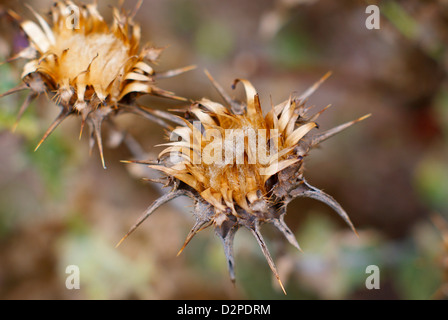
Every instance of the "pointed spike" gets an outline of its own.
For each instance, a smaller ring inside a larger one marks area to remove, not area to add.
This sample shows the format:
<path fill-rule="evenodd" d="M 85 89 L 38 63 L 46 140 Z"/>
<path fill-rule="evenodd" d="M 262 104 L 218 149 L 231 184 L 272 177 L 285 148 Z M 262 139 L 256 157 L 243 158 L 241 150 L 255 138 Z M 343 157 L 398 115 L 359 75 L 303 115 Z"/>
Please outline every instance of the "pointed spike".
<path fill-rule="evenodd" d="M 83 133 L 86 122 L 88 117 L 90 113 L 90 112 L 85 111 L 88 109 L 83 109 L 81 113 L 82 119 L 79 137 L 79 140 L 83 139 L 82 138 Z"/>
<path fill-rule="evenodd" d="M 356 120 L 348 122 L 344 124 L 340 125 L 321 134 L 312 137 L 311 143 L 311 147 L 317 146 L 317 145 L 330 138 L 348 128 L 359 122 L 363 121 L 371 116 L 371 114 L 368 114 Z"/>
<path fill-rule="evenodd" d="M 181 126 L 185 126 L 185 122 L 179 118 L 179 117 L 172 114 L 171 113 L 160 110 L 157 110 L 142 106 L 138 106 L 145 112 L 147 112 L 154 116 L 170 121 L 176 124 Z"/>
<path fill-rule="evenodd" d="M 168 98 L 184 102 L 188 101 L 188 99 L 183 97 L 177 96 L 172 92 L 168 91 L 155 87 L 153 88 L 152 88 L 151 92 L 153 95 Z"/>
<path fill-rule="evenodd" d="M 150 113 L 148 109 L 149 108 L 138 106 L 132 106 L 121 104 L 118 105 L 128 110 L 128 112 L 130 112 L 143 117 L 158 124 L 162 127 L 170 131 L 172 131 L 174 128 L 166 123 L 165 121 Z"/>
<path fill-rule="evenodd" d="M 0 94 L 0 98 L 2 98 L 16 93 L 30 88 L 25 84 L 23 83 L 12 89 L 2 94 Z"/>
<path fill-rule="evenodd" d="M 136 5 L 129 17 L 130 20 L 133 20 L 137 14 L 141 7 L 143 3 L 143 0 L 139 0 Z"/>
<path fill-rule="evenodd" d="M 38 96 L 38 94 L 33 92 L 29 94 L 22 105 L 17 116 L 17 118 L 15 124 L 13 125 L 12 132 L 15 132 L 20 121 L 23 115 L 26 111 L 30 105 Z"/>
<path fill-rule="evenodd" d="M 116 246 L 117 249 L 140 225 L 156 210 L 161 206 L 166 203 L 174 199 L 183 195 L 186 195 L 186 192 L 182 190 L 176 190 L 178 191 L 173 191 L 159 198 L 152 203 L 143 214 L 131 228 L 128 232 L 120 241 Z"/>
<path fill-rule="evenodd" d="M 79 138 L 80 141 L 82 138 L 83 133 L 86 121 L 84 120 L 86 119 L 82 119 L 80 131 Z"/>
<path fill-rule="evenodd" d="M 283 234 L 290 243 L 292 245 L 296 248 L 302 253 L 303 253 L 303 251 L 299 245 L 296 238 L 293 233 L 290 229 L 286 224 L 284 220 L 284 215 L 283 215 L 278 219 L 273 219 L 272 223 L 273 223 L 276 228 L 283 233 Z"/>
<path fill-rule="evenodd" d="M 102 126 L 102 120 L 104 119 L 97 119 L 93 120 L 93 131 L 96 141 L 99 151 L 102 163 L 103 168 L 106 170 L 107 168 L 105 164 L 104 151 L 103 147 L 101 130 Z"/>
<path fill-rule="evenodd" d="M 314 122 L 317 121 L 321 114 L 323 113 L 333 105 L 330 104 L 316 114 L 309 119 L 310 122 Z"/>
<path fill-rule="evenodd" d="M 302 94 L 298 99 L 298 100 L 302 100 L 302 101 L 310 97 L 321 85 L 324 81 L 326 81 L 331 75 L 332 73 L 333 72 L 329 71 L 317 82 L 311 87 Z"/>
<path fill-rule="evenodd" d="M 236 111 L 242 112 L 240 111 L 241 107 L 241 106 L 232 99 L 222 87 L 211 75 L 208 70 L 204 70 L 205 73 L 209 79 L 212 83 L 215 88 L 221 96 L 232 109 L 233 111 L 233 108 Z"/>
<path fill-rule="evenodd" d="M 197 221 L 189 233 L 182 247 L 177 254 L 177 257 L 179 257 L 190 242 L 196 234 L 203 230 L 211 225 L 212 222 L 208 220 L 206 221 Z"/>
<path fill-rule="evenodd" d="M 19 59 L 25 59 L 32 60 L 36 58 L 37 52 L 34 48 L 30 46 L 24 49 L 18 53 L 4 61 L 0 63 L 0 66 L 4 65 L 4 64 L 13 62 Z"/>
<path fill-rule="evenodd" d="M 160 164 L 158 160 L 148 160 L 144 161 L 140 160 L 122 160 L 121 163 L 128 164 L 135 164 L 152 165 L 158 165 Z"/>
<path fill-rule="evenodd" d="M 157 183 L 159 184 L 166 185 L 168 180 L 165 178 L 166 179 L 161 178 L 163 179 L 155 179 L 147 178 L 143 178 L 140 180 L 147 182 Z"/>
<path fill-rule="evenodd" d="M 352 230 L 359 239 L 359 235 L 351 220 L 346 212 L 338 202 L 334 198 L 322 191 L 312 186 L 305 181 L 302 187 L 305 186 L 308 190 L 302 190 L 296 197 L 302 197 L 311 198 L 319 201 L 327 205 L 335 211 L 346 223 Z"/>
<path fill-rule="evenodd" d="M 156 79 L 164 79 L 174 77 L 193 70 L 197 68 L 197 66 L 195 65 L 191 65 L 185 67 L 167 71 L 165 72 L 160 73 L 156 73 L 154 77 Z"/>
<path fill-rule="evenodd" d="M 218 235 L 222 242 L 224 249 L 225 254 L 227 261 L 228 269 L 230 277 L 232 283 L 235 283 L 235 278 L 236 280 L 234 266 L 235 266 L 233 250 L 233 244 L 235 235 L 238 230 L 238 225 L 234 225 L 224 234 L 222 234 L 222 230 L 216 229 L 216 234 Z"/>
<path fill-rule="evenodd" d="M 182 113 L 186 113 L 190 108 L 191 107 L 180 107 L 176 109 L 174 108 L 166 109 L 170 112 Z"/>
<path fill-rule="evenodd" d="M 285 295 L 287 295 L 286 291 L 282 283 L 280 278 L 276 267 L 267 247 L 260 232 L 258 230 L 258 226 L 256 226 L 256 227 L 252 229 L 252 227 L 250 230 L 256 239 L 268 263 L 282 290 Z"/>
<path fill-rule="evenodd" d="M 120 162 L 124 164 L 135 164 L 136 162 L 137 161 L 125 160 L 121 160 Z"/>
<path fill-rule="evenodd" d="M 46 132 L 35 149 L 34 152 L 36 152 L 40 147 L 43 143 L 66 118 L 71 114 L 71 111 L 68 109 L 63 109 L 61 113 L 59 115 L 51 125 Z"/>
<path fill-rule="evenodd" d="M 368 114 L 364 116 L 363 116 L 356 120 L 355 119 L 355 123 L 360 122 L 372 116 L 372 114 Z"/>
<path fill-rule="evenodd" d="M 7 14 L 12 18 L 19 23 L 22 23 L 23 21 L 22 17 L 16 13 L 16 12 L 11 9 L 9 9 L 8 11 L 7 9 Z"/>

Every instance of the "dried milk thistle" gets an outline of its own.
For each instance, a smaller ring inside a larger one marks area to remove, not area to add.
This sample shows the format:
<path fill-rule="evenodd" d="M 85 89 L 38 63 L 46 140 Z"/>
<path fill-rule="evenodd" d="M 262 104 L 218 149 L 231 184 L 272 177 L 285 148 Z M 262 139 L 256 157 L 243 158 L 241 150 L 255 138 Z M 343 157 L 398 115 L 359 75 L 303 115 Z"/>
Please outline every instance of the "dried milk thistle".
<path fill-rule="evenodd" d="M 153 47 L 148 44 L 140 48 L 141 36 L 141 27 L 132 20 L 143 1 L 139 1 L 134 11 L 126 14 L 123 9 L 113 8 L 113 23 L 109 26 L 97 10 L 97 1 L 80 7 L 69 1 L 57 1 L 51 9 L 51 25 L 29 6 L 39 24 L 29 20 L 24 20 L 15 12 L 9 11 L 10 15 L 19 22 L 29 41 L 28 47 L 7 61 L 9 62 L 19 59 L 28 59 L 22 74 L 22 84 L 4 94 L 0 97 L 28 89 L 29 93 L 20 110 L 14 128 L 31 103 L 41 94 L 45 94 L 61 108 L 60 114 L 47 130 L 36 149 L 37 150 L 53 131 L 69 116 L 76 115 L 82 119 L 80 139 L 86 122 L 90 129 L 90 150 L 97 143 L 101 157 L 103 166 L 105 167 L 101 134 L 103 122 L 107 119 L 112 123 L 112 118 L 123 112 L 135 113 L 160 123 L 159 119 L 152 114 L 156 111 L 139 106 L 136 101 L 139 96 L 147 94 L 175 99 L 187 100 L 154 85 L 157 78 L 170 77 L 191 70 L 192 66 L 157 74 L 149 63 L 156 63 L 163 49 Z"/>
<path fill-rule="evenodd" d="M 316 199 L 326 204 L 336 211 L 356 234 L 356 231 L 349 217 L 340 204 L 329 195 L 308 183 L 303 174 L 303 163 L 310 150 L 329 138 L 371 115 L 367 115 L 319 134 L 311 134 L 312 130 L 318 127 L 316 120 L 328 107 L 311 116 L 307 115 L 310 108 L 305 106 L 306 101 L 330 74 L 325 75 L 322 79 L 300 96 L 291 98 L 273 107 L 264 117 L 257 92 L 248 80 L 236 80 L 234 86 L 238 83 L 242 83 L 245 89 L 247 100 L 243 102 L 233 100 L 207 72 L 209 78 L 224 100 L 225 105 L 204 99 L 189 107 L 184 117 L 171 116 L 165 118 L 178 125 L 170 134 L 170 143 L 161 146 L 168 147 L 161 152 L 157 160 L 143 161 L 125 161 L 129 163 L 140 163 L 160 172 L 166 177 L 155 181 L 171 188 L 171 191 L 157 199 L 143 214 L 117 246 L 119 245 L 157 209 L 162 205 L 181 196 L 186 196 L 194 200 L 194 214 L 196 221 L 179 253 L 179 255 L 198 232 L 212 226 L 223 244 L 231 280 L 235 281 L 233 246 L 235 233 L 242 227 L 248 229 L 256 239 L 275 277 L 284 291 L 278 272 L 260 231 L 262 224 L 273 224 L 293 246 L 300 250 L 295 237 L 284 221 L 288 204 L 293 200 L 300 197 Z"/>

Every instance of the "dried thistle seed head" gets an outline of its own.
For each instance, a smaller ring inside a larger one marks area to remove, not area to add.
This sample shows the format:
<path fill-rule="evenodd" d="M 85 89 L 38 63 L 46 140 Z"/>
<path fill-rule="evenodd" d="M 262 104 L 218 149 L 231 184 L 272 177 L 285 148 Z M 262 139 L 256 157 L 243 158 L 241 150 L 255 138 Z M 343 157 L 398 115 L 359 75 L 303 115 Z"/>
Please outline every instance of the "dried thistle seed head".
<path fill-rule="evenodd" d="M 236 80 L 244 85 L 248 101 L 240 102 L 233 101 L 209 75 L 211 80 L 226 102 L 227 106 L 205 99 L 191 106 L 184 118 L 180 118 L 183 124 L 172 131 L 170 143 L 166 144 L 167 148 L 161 152 L 157 161 L 140 162 L 167 175 L 173 190 L 152 204 L 123 240 L 131 233 L 155 210 L 161 205 L 179 196 L 186 195 L 196 201 L 194 214 L 197 220 L 180 252 L 199 231 L 213 225 L 216 233 L 223 243 L 231 278 L 234 282 L 233 240 L 238 228 L 243 227 L 251 231 L 261 248 L 271 269 L 282 287 L 275 265 L 260 232 L 260 226 L 265 223 L 271 223 L 282 232 L 290 243 L 301 250 L 292 232 L 284 222 L 287 205 L 296 197 L 308 197 L 324 202 L 336 211 L 355 232 L 355 228 L 343 208 L 330 196 L 309 184 L 303 176 L 303 166 L 304 158 L 312 148 L 335 134 L 368 117 L 364 117 L 319 134 L 312 135 L 311 131 L 317 127 L 316 120 L 325 109 L 312 116 L 308 116 L 308 108 L 304 105 L 307 99 L 329 75 L 328 74 L 302 95 L 288 100 L 274 107 L 264 117 L 256 89 L 246 80 Z"/>
<path fill-rule="evenodd" d="M 140 49 L 141 33 L 140 26 L 133 21 L 135 12 L 129 15 L 117 8 L 113 8 L 113 23 L 109 26 L 98 11 L 96 2 L 78 8 L 73 2 L 60 0 L 51 8 L 52 26 L 40 15 L 30 8 L 39 24 L 29 20 L 25 20 L 10 10 L 10 15 L 20 22 L 22 28 L 29 40 L 29 46 L 9 61 L 21 58 L 29 60 L 24 67 L 22 78 L 23 84 L 3 95 L 27 89 L 31 91 L 19 113 L 18 121 L 35 97 L 45 93 L 61 107 L 61 113 L 45 134 L 38 147 L 64 119 L 71 115 L 78 115 L 82 118 L 81 133 L 86 122 L 91 130 L 91 147 L 97 142 L 104 166 L 102 147 L 101 127 L 104 120 L 109 119 L 121 112 L 133 112 L 153 119 L 150 113 L 140 108 L 135 102 L 137 97 L 148 94 L 170 98 L 185 100 L 159 88 L 154 83 L 156 78 L 174 76 L 193 68 L 188 67 L 163 73 L 158 75 L 148 63 L 156 62 L 163 49 L 146 45 Z M 136 9 L 141 5 L 140 1 Z"/>

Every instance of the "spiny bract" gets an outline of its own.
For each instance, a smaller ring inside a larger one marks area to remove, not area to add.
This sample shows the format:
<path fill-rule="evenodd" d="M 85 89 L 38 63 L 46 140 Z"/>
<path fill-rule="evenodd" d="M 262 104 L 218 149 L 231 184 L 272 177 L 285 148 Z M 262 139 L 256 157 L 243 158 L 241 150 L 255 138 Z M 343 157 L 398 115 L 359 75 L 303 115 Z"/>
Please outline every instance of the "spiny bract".
<path fill-rule="evenodd" d="M 333 208 L 356 233 L 355 228 L 343 208 L 330 196 L 309 184 L 303 176 L 303 162 L 309 151 L 323 141 L 366 117 L 344 124 L 320 134 L 310 135 L 311 130 L 317 127 L 316 120 L 325 109 L 311 117 L 306 114 L 309 109 L 304 105 L 307 99 L 329 75 L 329 73 L 301 96 L 292 98 L 272 108 L 267 115 L 263 118 L 259 97 L 253 86 L 246 80 L 236 80 L 234 85 L 240 82 L 244 85 L 247 97 L 247 102 L 238 102 L 230 98 L 207 72 L 210 79 L 226 101 L 227 106 L 205 99 L 189 107 L 185 118 L 172 116 L 172 120 L 180 125 L 171 132 L 171 143 L 163 145 L 168 147 L 159 156 L 158 161 L 129 161 L 148 165 L 167 176 L 167 185 L 172 187 L 171 191 L 154 202 L 123 239 L 130 235 L 141 223 L 161 205 L 180 196 L 188 196 L 194 200 L 196 223 L 189 234 L 179 254 L 199 231 L 213 225 L 216 233 L 223 243 L 231 279 L 235 281 L 233 250 L 234 235 L 241 226 L 251 231 L 261 248 L 275 276 L 283 289 L 277 270 L 260 232 L 260 226 L 265 223 L 270 223 L 280 230 L 291 244 L 301 250 L 293 234 L 284 221 L 287 205 L 296 197 L 307 197 L 321 201 Z"/>
<path fill-rule="evenodd" d="M 22 75 L 23 84 L 7 92 L 3 96 L 27 89 L 31 90 L 19 113 L 18 121 L 33 100 L 41 94 L 45 93 L 61 107 L 61 113 L 47 131 L 36 150 L 67 116 L 76 114 L 82 117 L 81 134 L 85 123 L 89 125 L 91 132 L 90 148 L 97 142 L 104 167 L 101 133 L 102 122 L 122 112 L 136 113 L 157 121 L 150 111 L 137 105 L 136 98 L 145 94 L 185 100 L 155 86 L 154 82 L 157 77 L 170 77 L 189 70 L 193 67 L 188 67 L 159 74 L 145 61 L 155 63 L 163 49 L 153 47 L 147 44 L 140 50 L 141 28 L 132 20 L 141 3 L 140 1 L 133 13 L 127 14 L 117 8 L 113 7 L 113 23 L 109 26 L 98 11 L 96 2 L 79 7 L 70 1 L 57 1 L 51 9 L 52 26 L 29 6 L 40 25 L 32 21 L 23 19 L 10 9 L 9 14 L 18 21 L 29 40 L 29 46 L 8 61 L 12 61 L 21 58 L 30 60 L 24 67 Z"/>

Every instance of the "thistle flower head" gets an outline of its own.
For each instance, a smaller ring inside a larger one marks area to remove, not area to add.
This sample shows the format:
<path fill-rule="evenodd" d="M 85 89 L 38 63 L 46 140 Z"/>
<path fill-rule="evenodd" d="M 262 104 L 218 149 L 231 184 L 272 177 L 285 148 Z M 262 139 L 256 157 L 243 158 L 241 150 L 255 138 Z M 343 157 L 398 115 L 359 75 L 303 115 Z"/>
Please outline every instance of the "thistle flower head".
<path fill-rule="evenodd" d="M 329 73 L 300 97 L 293 97 L 274 107 L 264 116 L 256 89 L 246 80 L 236 80 L 235 84 L 241 82 L 245 88 L 247 100 L 243 102 L 232 100 L 216 82 L 208 75 L 225 100 L 226 105 L 221 104 L 204 99 L 191 106 L 183 118 L 173 116 L 172 120 L 181 125 L 172 130 L 170 138 L 172 142 L 165 144 L 167 148 L 161 152 L 157 161 L 139 162 L 163 173 L 169 178 L 168 185 L 172 185 L 172 191 L 154 202 L 132 228 L 124 239 L 161 205 L 177 197 L 184 195 L 195 200 L 195 213 L 196 223 L 190 232 L 180 253 L 198 232 L 210 226 L 214 227 L 216 233 L 223 243 L 231 279 L 235 279 L 234 271 L 233 240 L 238 229 L 244 227 L 251 231 L 261 248 L 271 269 L 282 287 L 277 270 L 260 232 L 260 226 L 266 223 L 272 224 L 282 232 L 290 243 L 301 250 L 292 232 L 284 222 L 287 205 L 296 197 L 308 197 L 324 202 L 336 211 L 355 232 L 355 228 L 343 208 L 331 197 L 308 183 L 303 174 L 303 163 L 305 157 L 311 149 L 323 141 L 367 117 L 363 117 L 320 134 L 310 134 L 317 126 L 316 120 L 325 109 L 312 116 L 308 115 L 309 108 L 304 105 L 307 99 L 329 75 Z"/>
<path fill-rule="evenodd" d="M 191 67 L 176 70 L 158 75 L 148 63 L 155 63 L 163 50 L 146 45 L 141 48 L 141 29 L 133 20 L 135 13 L 127 14 L 117 8 L 113 8 L 113 23 L 108 25 L 98 11 L 96 2 L 78 8 L 73 2 L 60 0 L 51 9 L 51 25 L 30 7 L 38 23 L 30 20 L 25 20 L 10 10 L 10 15 L 20 22 L 21 27 L 29 40 L 29 46 L 9 61 L 21 58 L 29 60 L 24 67 L 22 75 L 23 84 L 3 95 L 27 89 L 31 91 L 19 114 L 19 119 L 28 106 L 38 95 L 45 93 L 61 107 L 61 113 L 48 130 L 38 147 L 64 119 L 71 115 L 79 115 L 82 120 L 81 134 L 85 123 L 91 128 L 91 145 L 97 142 L 102 158 L 101 126 L 103 121 L 121 112 L 143 113 L 135 101 L 137 97 L 147 94 L 180 99 L 172 93 L 158 88 L 154 83 L 157 76 L 173 76 L 191 69 Z"/>

